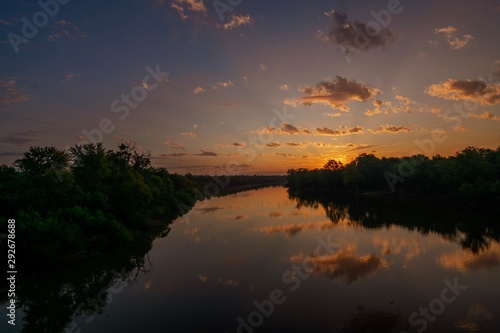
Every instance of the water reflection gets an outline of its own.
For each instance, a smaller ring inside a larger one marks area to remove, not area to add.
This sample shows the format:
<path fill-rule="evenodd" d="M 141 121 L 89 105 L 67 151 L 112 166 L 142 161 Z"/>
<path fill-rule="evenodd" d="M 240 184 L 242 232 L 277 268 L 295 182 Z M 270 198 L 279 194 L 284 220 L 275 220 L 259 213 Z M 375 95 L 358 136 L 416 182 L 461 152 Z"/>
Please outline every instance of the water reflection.
<path fill-rule="evenodd" d="M 356 246 L 352 245 L 333 254 L 320 256 L 312 255 L 305 257 L 301 254 L 290 258 L 291 263 L 307 263 L 307 265 L 311 264 L 312 268 L 308 270 L 308 274 L 315 275 L 322 274 L 332 279 L 342 278 L 349 284 L 357 280 L 365 277 L 383 267 L 388 267 L 388 265 L 384 258 L 379 257 L 374 254 L 368 254 L 363 256 L 357 255 Z"/>
<path fill-rule="evenodd" d="M 147 255 L 154 239 L 165 237 L 171 229 L 167 228 L 143 235 L 139 241 L 126 248 L 117 250 L 94 261 L 58 270 L 56 274 L 48 274 L 23 283 L 17 294 L 18 315 L 22 312 L 22 326 L 18 319 L 17 327 L 23 326 L 21 332 L 25 333 L 62 332 L 66 330 L 70 332 L 89 331 L 86 327 L 78 327 L 92 322 L 95 315 L 102 313 L 107 305 L 112 301 L 113 296 L 121 292 L 124 287 L 135 283 L 140 276 L 149 273 L 151 264 Z M 76 316 L 83 316 L 83 323 L 77 324 L 72 320 Z"/>
<path fill-rule="evenodd" d="M 387 310 L 375 308 L 367 308 L 359 305 L 358 309 L 358 313 L 348 321 L 341 326 L 342 332 L 349 333 L 393 333 L 391 332 L 398 333 L 406 329 L 408 325 L 401 314 L 397 312 L 392 312 Z"/>
<path fill-rule="evenodd" d="M 344 198 L 336 198 L 293 193 L 289 191 L 289 198 L 295 200 L 297 208 L 307 207 L 316 209 L 322 207 L 333 224 L 345 223 L 370 229 L 389 228 L 393 226 L 399 226 L 411 230 L 415 230 L 424 235 L 436 233 L 442 236 L 446 240 L 460 244 L 464 248 L 475 254 L 485 251 L 491 246 L 492 241 L 500 242 L 500 225 L 497 221 L 499 213 L 490 211 L 468 211 L 438 204 L 426 203 L 414 203 L 380 200 L 373 198 L 358 198 L 354 200 L 348 200 Z"/>
<path fill-rule="evenodd" d="M 457 332 L 492 329 L 498 323 L 500 290 L 497 286 L 500 261 L 499 229 L 491 221 L 495 214 L 458 211 L 441 206 L 405 204 L 387 201 L 303 196 L 287 193 L 285 188 L 266 188 L 214 198 L 194 208 L 200 211 L 192 215 L 189 222 L 179 219 L 168 228 L 152 232 L 129 248 L 118 250 L 91 263 L 82 264 L 39 277 L 29 288 L 25 283 L 19 293 L 19 315 L 24 318 L 22 332 L 62 332 L 76 323 L 83 333 L 118 331 L 125 333 L 141 331 L 156 332 L 235 332 L 238 324 L 236 318 L 246 316 L 256 310 L 253 302 L 268 300 L 272 289 L 281 289 L 287 299 L 255 332 L 387 332 L 416 331 L 407 321 L 411 314 L 440 295 L 443 280 L 458 276 L 460 282 L 470 286 L 456 302 L 447 306 L 447 313 L 431 324 L 426 332 Z M 294 290 L 282 276 L 296 266 L 301 268 L 300 274 L 307 273 Z M 328 239 L 339 244 L 333 251 L 315 252 L 319 239 Z"/>

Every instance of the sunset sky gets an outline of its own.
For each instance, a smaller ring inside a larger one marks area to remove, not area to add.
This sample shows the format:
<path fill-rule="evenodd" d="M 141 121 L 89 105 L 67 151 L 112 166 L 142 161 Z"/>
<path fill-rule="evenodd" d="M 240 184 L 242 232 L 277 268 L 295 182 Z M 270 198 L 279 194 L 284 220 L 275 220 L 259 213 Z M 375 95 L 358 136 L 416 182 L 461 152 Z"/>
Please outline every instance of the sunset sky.
<path fill-rule="evenodd" d="M 496 0 L 402 0 L 327 1 L 323 0 L 263 1 L 235 0 L 126 0 L 94 1 L 42 0 L 43 7 L 36 1 L 4 1 L 0 2 L 0 162 L 9 165 L 31 146 L 53 146 L 64 149 L 74 145 L 102 139 L 108 149 L 116 148 L 119 142 L 130 141 L 151 152 L 155 166 L 167 167 L 171 172 L 201 174 L 216 173 L 227 174 L 232 165 L 238 165 L 243 174 L 284 174 L 288 168 L 320 168 L 329 158 L 348 162 L 361 153 L 372 153 L 378 156 L 404 156 L 417 153 L 450 155 L 470 145 L 494 149 L 500 145 L 500 2 Z"/>

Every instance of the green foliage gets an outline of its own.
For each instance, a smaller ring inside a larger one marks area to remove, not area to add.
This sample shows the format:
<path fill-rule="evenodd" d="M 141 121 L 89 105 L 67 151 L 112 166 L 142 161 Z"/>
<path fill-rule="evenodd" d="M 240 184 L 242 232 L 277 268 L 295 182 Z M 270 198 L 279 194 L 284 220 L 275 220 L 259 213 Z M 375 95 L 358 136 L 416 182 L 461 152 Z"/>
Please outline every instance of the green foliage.
<path fill-rule="evenodd" d="M 476 206 L 500 206 L 500 147 L 495 150 L 472 147 L 468 147 L 452 156 L 446 157 L 435 155 L 430 159 L 422 154 L 398 158 L 378 158 L 371 154 L 362 154 L 346 165 L 334 160 L 328 161 L 321 170 L 293 169 L 288 170 L 287 175 L 288 186 L 294 190 L 350 191 L 357 192 L 372 191 L 397 192 L 401 194 L 425 197 L 435 197 L 467 203 Z"/>
<path fill-rule="evenodd" d="M 14 163 L 16 168 L 0 165 L 0 216 L 17 219 L 19 231 L 19 248 L 22 252 L 22 264 L 25 270 L 67 263 L 98 254 L 111 245 L 130 241 L 135 231 L 145 228 L 153 221 L 162 220 L 168 221 L 179 213 L 179 204 L 190 207 L 194 204 L 194 186 L 192 181 L 183 176 L 169 174 L 166 169 L 152 167 L 149 153 L 139 151 L 134 145 L 121 144 L 116 151 L 104 149 L 102 143 L 79 145 L 70 148 L 68 153 L 52 147 L 33 147 Z"/>

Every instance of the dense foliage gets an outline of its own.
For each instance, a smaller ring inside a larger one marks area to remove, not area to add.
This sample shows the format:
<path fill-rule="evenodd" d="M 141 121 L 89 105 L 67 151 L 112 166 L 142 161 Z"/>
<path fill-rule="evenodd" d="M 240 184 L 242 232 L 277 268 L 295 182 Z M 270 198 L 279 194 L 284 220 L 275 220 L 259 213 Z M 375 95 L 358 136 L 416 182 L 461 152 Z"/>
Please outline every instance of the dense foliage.
<path fill-rule="evenodd" d="M 379 158 L 372 154 L 362 154 L 346 165 L 334 160 L 328 161 L 322 169 L 290 169 L 287 173 L 288 186 L 292 189 L 300 191 L 334 191 L 364 193 L 376 191 L 408 196 L 425 197 L 438 197 L 444 199 L 470 203 L 476 205 L 500 207 L 500 146 L 496 150 L 472 147 L 468 147 L 452 156 L 446 157 L 436 155 L 431 158 L 421 155 L 398 158 Z"/>
<path fill-rule="evenodd" d="M 29 266 L 29 270 L 70 262 L 97 254 L 112 245 L 122 243 L 132 239 L 136 231 L 144 228 L 161 219 L 168 219 L 178 214 L 180 205 L 191 207 L 194 202 L 194 185 L 186 177 L 169 173 L 166 169 L 152 167 L 149 153 L 140 153 L 133 145 L 121 144 L 117 150 L 106 150 L 101 143 L 71 147 L 68 152 L 51 147 L 33 147 L 14 163 L 14 167 L 0 166 L 0 216 L 3 220 L 16 218 L 17 238 L 16 248 L 21 252 L 18 266 Z"/>

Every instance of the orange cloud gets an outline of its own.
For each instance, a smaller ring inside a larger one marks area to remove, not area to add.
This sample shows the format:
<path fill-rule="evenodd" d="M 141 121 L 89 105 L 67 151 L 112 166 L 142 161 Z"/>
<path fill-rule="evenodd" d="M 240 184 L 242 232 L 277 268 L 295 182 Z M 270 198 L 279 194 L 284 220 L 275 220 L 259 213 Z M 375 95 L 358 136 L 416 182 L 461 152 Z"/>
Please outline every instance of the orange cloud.
<path fill-rule="evenodd" d="M 238 27 L 245 25 L 251 25 L 253 20 L 252 19 L 249 14 L 245 15 L 236 15 L 232 14 L 229 21 L 222 26 L 226 30 L 231 30 Z"/>
<path fill-rule="evenodd" d="M 468 34 L 460 36 L 458 36 L 458 29 L 453 26 L 449 26 L 444 28 L 435 29 L 435 34 L 437 35 L 439 34 L 443 35 L 448 44 L 454 49 L 460 49 L 466 46 L 470 41 L 474 39 L 473 35 Z"/>
<path fill-rule="evenodd" d="M 500 104 L 500 85 L 492 83 L 487 83 L 480 80 L 462 80 L 450 79 L 447 81 L 442 83 L 434 84 L 428 87 L 425 92 L 430 95 L 442 98 L 448 100 L 470 100 L 478 102 L 482 105 L 491 105 Z"/>
<path fill-rule="evenodd" d="M 374 129 L 370 129 L 369 131 L 375 134 L 386 132 L 387 133 L 391 133 L 406 132 L 410 132 L 410 131 L 407 127 L 403 126 L 398 126 L 386 124 L 386 125 L 381 126 L 378 128 Z"/>

